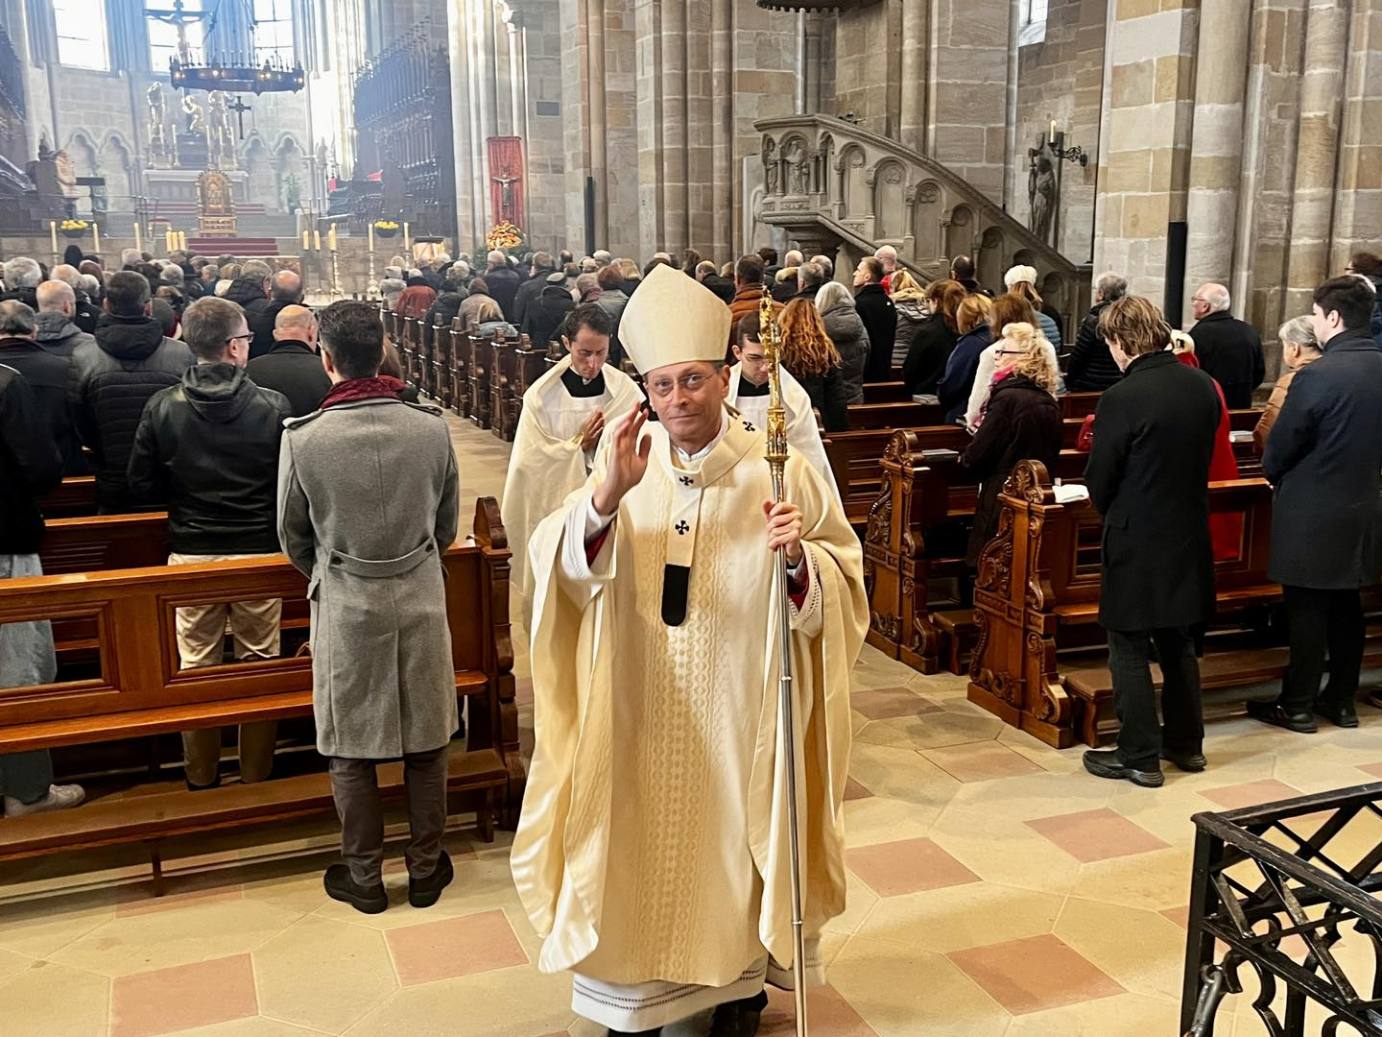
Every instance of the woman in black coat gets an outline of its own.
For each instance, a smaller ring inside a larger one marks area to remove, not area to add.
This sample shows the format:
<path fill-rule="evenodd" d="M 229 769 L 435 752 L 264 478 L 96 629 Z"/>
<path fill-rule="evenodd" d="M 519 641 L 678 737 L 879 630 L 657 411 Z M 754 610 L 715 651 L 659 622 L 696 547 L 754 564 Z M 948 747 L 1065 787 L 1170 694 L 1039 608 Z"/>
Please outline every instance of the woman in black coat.
<path fill-rule="evenodd" d="M 1054 395 L 1057 385 L 1045 356 L 1042 337 L 1030 324 L 1009 325 L 1007 337 L 1003 341 L 997 382 L 992 389 L 982 423 L 962 455 L 959 463 L 977 477 L 981 484 L 967 555 L 968 564 L 977 566 L 979 554 L 996 530 L 1000 506 L 998 497 L 1007 478 L 1018 461 L 1032 458 L 1049 467 L 1055 463 L 1062 446 L 1062 415 Z"/>
<path fill-rule="evenodd" d="M 926 297 L 929 316 L 920 323 L 913 338 L 903 366 L 903 378 L 910 393 L 914 395 L 936 395 L 938 385 L 957 340 L 956 313 L 966 294 L 958 282 L 946 280 L 932 283 L 928 288 Z"/>

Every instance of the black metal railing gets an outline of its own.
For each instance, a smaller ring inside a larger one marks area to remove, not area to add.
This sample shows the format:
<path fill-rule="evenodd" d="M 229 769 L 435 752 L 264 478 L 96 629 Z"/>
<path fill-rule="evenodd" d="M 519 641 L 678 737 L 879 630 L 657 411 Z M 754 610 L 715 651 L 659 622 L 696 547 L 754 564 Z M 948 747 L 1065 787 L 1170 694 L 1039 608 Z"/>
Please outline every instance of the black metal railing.
<path fill-rule="evenodd" d="M 1181 1011 L 1181 1032 L 1190 1037 L 1213 1037 L 1218 1009 L 1225 995 L 1244 993 L 1239 974 L 1244 964 L 1257 974 L 1258 988 L 1252 1006 L 1269 1037 L 1304 1035 L 1308 1005 L 1315 1004 L 1322 1036 L 1382 1033 L 1382 904 L 1376 897 L 1382 886 L 1382 782 L 1220 813 L 1201 813 L 1192 818 L 1197 828 Z M 1337 953 L 1349 932 L 1368 943 L 1368 955 Z"/>

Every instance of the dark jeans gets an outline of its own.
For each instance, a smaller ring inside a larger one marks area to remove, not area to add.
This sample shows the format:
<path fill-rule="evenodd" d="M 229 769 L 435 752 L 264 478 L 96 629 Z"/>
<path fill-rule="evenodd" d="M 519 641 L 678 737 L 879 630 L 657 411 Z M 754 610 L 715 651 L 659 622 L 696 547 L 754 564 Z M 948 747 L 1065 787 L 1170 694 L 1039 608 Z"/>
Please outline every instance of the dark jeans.
<path fill-rule="evenodd" d="M 0 793 L 14 798 L 27 805 L 35 803 L 45 798 L 54 779 L 54 774 L 49 752 L 45 749 L 4 755 L 0 755 Z"/>
<path fill-rule="evenodd" d="M 1284 586 L 1283 591 L 1288 630 L 1290 655 L 1279 702 L 1287 712 L 1309 713 L 1317 699 L 1334 706 L 1352 705 L 1358 692 L 1365 634 L 1359 590 L 1324 590 Z M 1319 683 L 1326 670 L 1326 654 L 1328 658 L 1328 683 L 1322 692 Z"/>
<path fill-rule="evenodd" d="M 1185 627 L 1128 632 L 1108 631 L 1110 665 L 1116 710 L 1121 726 L 1117 745 L 1125 764 L 1143 770 L 1157 769 L 1162 748 L 1184 753 L 1198 753 L 1202 750 L 1203 726 L 1200 680 L 1192 633 Z M 1163 673 L 1162 710 L 1164 726 L 1159 722 L 1150 667 L 1153 644 Z"/>
<path fill-rule="evenodd" d="M 342 855 L 354 881 L 363 887 L 380 885 L 384 831 L 383 811 L 377 784 L 376 767 L 380 761 L 332 757 L 330 761 L 330 774 L 334 799 L 342 827 Z M 411 838 L 404 852 L 409 875 L 416 879 L 426 878 L 434 872 L 440 857 L 447 813 L 446 796 L 448 745 L 423 753 L 406 754 L 403 759 Z"/>

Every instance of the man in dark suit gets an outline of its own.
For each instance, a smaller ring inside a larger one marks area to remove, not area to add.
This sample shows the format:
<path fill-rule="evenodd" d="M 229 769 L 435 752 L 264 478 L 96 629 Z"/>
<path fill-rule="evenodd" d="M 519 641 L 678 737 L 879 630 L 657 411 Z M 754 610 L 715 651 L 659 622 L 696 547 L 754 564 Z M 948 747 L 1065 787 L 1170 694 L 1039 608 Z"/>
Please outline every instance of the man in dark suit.
<path fill-rule="evenodd" d="M 1378 583 L 1382 517 L 1379 513 L 1382 461 L 1382 356 L 1369 332 L 1374 294 L 1354 276 L 1325 281 L 1314 293 L 1313 326 L 1325 354 L 1296 373 L 1262 456 L 1264 473 L 1275 488 L 1269 577 L 1282 584 L 1289 634 L 1290 658 L 1280 697 L 1274 702 L 1249 702 L 1249 714 L 1262 721 L 1303 733 L 1317 730 L 1313 712 L 1344 728 L 1357 726 L 1355 707 L 1364 643 L 1360 588 Z M 1328 684 L 1319 689 L 1328 654 Z"/>
<path fill-rule="evenodd" d="M 888 380 L 891 376 L 892 353 L 896 330 L 897 316 L 895 305 L 883 287 L 884 268 L 882 263 L 874 256 L 865 256 L 858 264 L 853 278 L 856 308 L 868 334 L 869 352 L 864 379 L 872 382 Z"/>
<path fill-rule="evenodd" d="M 1101 316 L 1099 332 L 1125 377 L 1103 393 L 1095 416 L 1092 452 L 1084 475 L 1092 501 L 1104 519 L 1099 620 L 1107 632 L 1115 705 L 1121 726 L 1116 750 L 1085 752 L 1084 767 L 1093 774 L 1155 788 L 1164 782 L 1159 761 L 1164 757 L 1185 771 L 1203 770 L 1201 692 L 1192 629 L 1208 620 L 1215 606 L 1207 487 L 1210 460 L 1220 415 L 1219 398 L 1208 375 L 1183 365 L 1168 350 L 1170 330 L 1154 303 L 1131 296 L 1110 304 Z M 1149 664 L 1154 648 L 1162 668 L 1164 728 L 1159 724 Z"/>
<path fill-rule="evenodd" d="M 250 348 L 250 357 L 255 358 L 265 355 L 273 349 L 275 341 L 274 328 L 279 313 L 288 306 L 300 305 L 303 295 L 302 283 L 299 275 L 291 270 L 281 270 L 273 276 L 271 284 L 271 297 L 266 300 L 257 300 L 245 308 L 246 315 L 253 338 Z"/>
<path fill-rule="evenodd" d="M 1202 370 L 1218 382 L 1224 393 L 1227 406 L 1232 409 L 1251 408 L 1253 392 L 1265 379 L 1265 365 L 1259 333 L 1251 325 L 1236 319 L 1229 312 L 1231 301 L 1229 292 L 1222 284 L 1208 283 L 1199 287 L 1192 300 L 1192 311 L 1198 322 L 1188 332 L 1195 343 L 1195 354 Z"/>

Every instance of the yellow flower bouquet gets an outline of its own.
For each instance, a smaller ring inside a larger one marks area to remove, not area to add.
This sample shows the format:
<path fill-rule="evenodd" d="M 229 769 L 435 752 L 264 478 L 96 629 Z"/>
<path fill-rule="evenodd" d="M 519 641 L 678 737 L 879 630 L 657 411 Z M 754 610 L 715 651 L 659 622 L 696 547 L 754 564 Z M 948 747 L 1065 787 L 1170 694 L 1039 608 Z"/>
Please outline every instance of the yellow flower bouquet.
<path fill-rule="evenodd" d="M 522 231 L 511 222 L 506 220 L 500 222 L 489 231 L 486 240 L 487 249 L 491 250 L 514 251 L 524 247 L 526 240 Z"/>

